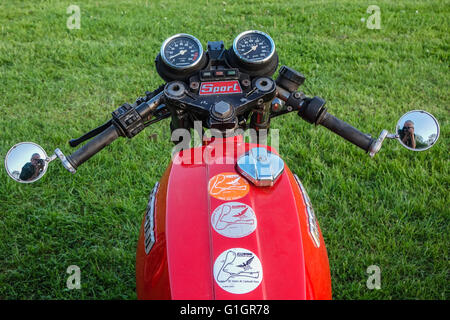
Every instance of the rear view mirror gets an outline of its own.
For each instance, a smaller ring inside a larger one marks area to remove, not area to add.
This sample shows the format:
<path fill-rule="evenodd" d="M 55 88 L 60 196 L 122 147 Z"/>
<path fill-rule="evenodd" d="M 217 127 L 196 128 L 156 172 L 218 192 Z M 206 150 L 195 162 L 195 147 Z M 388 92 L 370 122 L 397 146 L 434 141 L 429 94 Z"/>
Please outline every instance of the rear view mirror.
<path fill-rule="evenodd" d="M 396 128 L 396 136 L 401 145 L 410 150 L 417 151 L 423 151 L 432 147 L 439 138 L 440 128 L 438 123 L 434 116 L 427 112 L 422 110 L 414 110 L 403 115 L 398 122 Z"/>
<path fill-rule="evenodd" d="M 25 183 L 31 183 L 40 179 L 45 173 L 48 167 L 48 162 L 52 160 L 47 155 L 44 149 L 40 146 L 31 142 L 23 142 L 15 145 L 9 150 L 5 158 L 5 167 L 8 174 L 11 178 L 18 182 Z"/>

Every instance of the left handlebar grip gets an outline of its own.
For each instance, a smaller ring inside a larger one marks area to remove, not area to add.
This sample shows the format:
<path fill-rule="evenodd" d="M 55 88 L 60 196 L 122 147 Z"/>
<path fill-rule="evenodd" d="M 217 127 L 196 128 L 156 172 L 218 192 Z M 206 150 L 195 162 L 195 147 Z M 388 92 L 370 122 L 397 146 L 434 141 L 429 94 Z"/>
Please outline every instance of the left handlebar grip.
<path fill-rule="evenodd" d="M 67 157 L 67 159 L 73 167 L 75 169 L 89 159 L 98 152 L 118 138 L 120 135 L 118 130 L 114 124 L 113 124 L 105 130 L 96 136 L 82 147 Z"/>

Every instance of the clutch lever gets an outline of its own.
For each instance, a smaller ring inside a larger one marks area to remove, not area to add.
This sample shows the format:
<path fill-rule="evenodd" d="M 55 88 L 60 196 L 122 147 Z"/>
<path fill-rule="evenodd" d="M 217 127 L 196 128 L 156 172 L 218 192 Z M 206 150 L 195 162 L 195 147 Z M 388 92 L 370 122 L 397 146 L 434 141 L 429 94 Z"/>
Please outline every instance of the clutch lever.
<path fill-rule="evenodd" d="M 112 122 L 112 120 L 109 120 L 109 121 L 102 125 L 92 130 L 80 137 L 76 139 L 72 139 L 69 141 L 69 145 L 72 147 L 76 147 L 77 146 L 83 142 L 91 138 L 96 136 L 111 126 Z"/>

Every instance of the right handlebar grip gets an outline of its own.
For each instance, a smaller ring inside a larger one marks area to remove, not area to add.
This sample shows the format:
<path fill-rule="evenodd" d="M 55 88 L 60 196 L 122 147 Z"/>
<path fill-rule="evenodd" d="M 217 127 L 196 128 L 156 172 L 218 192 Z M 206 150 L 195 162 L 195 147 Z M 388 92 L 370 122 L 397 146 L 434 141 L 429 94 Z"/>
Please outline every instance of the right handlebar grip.
<path fill-rule="evenodd" d="M 361 132 L 352 126 L 328 113 L 329 112 L 325 111 L 321 118 L 318 124 L 322 125 L 345 139 L 350 142 L 354 144 L 369 153 L 370 148 L 372 144 L 375 140 L 368 135 Z"/>
<path fill-rule="evenodd" d="M 113 124 L 96 136 L 82 147 L 69 156 L 66 158 L 75 169 L 94 155 L 112 142 L 120 136 L 118 130 L 114 124 Z"/>

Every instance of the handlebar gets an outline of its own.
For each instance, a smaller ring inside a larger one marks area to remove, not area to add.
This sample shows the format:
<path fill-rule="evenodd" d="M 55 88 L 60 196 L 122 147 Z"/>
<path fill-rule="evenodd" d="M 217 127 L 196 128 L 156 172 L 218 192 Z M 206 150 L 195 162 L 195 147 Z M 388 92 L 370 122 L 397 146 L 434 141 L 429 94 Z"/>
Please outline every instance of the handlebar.
<path fill-rule="evenodd" d="M 348 141 L 359 147 L 367 152 L 371 151 L 371 147 L 375 140 L 368 135 L 361 132 L 349 124 L 337 118 L 326 111 L 325 110 L 321 120 L 320 120 L 319 124 L 323 126 L 342 137 Z"/>
<path fill-rule="evenodd" d="M 164 94 L 161 87 L 152 93 L 149 93 L 148 98 L 137 106 L 135 105 L 124 104 L 112 113 L 112 120 L 86 134 L 80 138 L 71 141 L 70 144 L 74 146 L 92 137 L 94 137 L 85 145 L 66 158 L 66 164 L 69 171 L 75 171 L 78 167 L 120 136 L 133 137 L 145 128 L 151 121 L 149 121 L 154 114 L 158 107 L 164 103 Z M 299 115 L 308 122 L 325 127 L 367 152 L 372 156 L 378 151 L 376 141 L 369 135 L 363 133 L 352 126 L 328 113 L 324 107 L 325 101 L 319 97 L 307 98 L 303 93 L 295 92 L 294 88 L 288 89 L 277 85 L 277 92 L 278 98 L 285 101 L 286 105 L 292 107 L 287 112 L 297 110 Z M 162 113 L 156 120 L 166 118 L 168 114 Z"/>
<path fill-rule="evenodd" d="M 114 123 L 106 129 L 95 137 L 82 147 L 66 158 L 75 169 L 105 147 L 111 143 L 115 140 L 120 136 L 119 131 Z"/>
<path fill-rule="evenodd" d="M 330 114 L 324 106 L 326 101 L 318 97 L 308 98 L 298 92 L 287 93 L 289 92 L 282 88 L 278 88 L 278 97 L 286 102 L 287 105 L 291 106 L 294 110 L 298 110 L 298 115 L 307 121 L 314 124 L 323 126 L 335 133 L 367 152 L 372 156 L 379 150 L 375 150 L 377 140 L 372 138 L 370 135 L 363 133 L 352 126 Z"/>
<path fill-rule="evenodd" d="M 69 156 L 64 157 L 67 162 L 63 163 L 68 170 L 74 173 L 78 167 L 89 159 L 98 152 L 121 136 L 133 137 L 143 130 L 147 124 L 145 121 L 150 119 L 155 111 L 162 103 L 162 99 L 163 95 L 160 88 L 151 93 L 147 92 L 147 99 L 144 98 L 138 106 L 126 104 L 124 104 L 112 113 L 112 119 L 101 126 L 91 131 L 77 139 L 73 139 L 68 143 L 73 147 L 88 139 L 93 138 L 89 142 Z M 167 114 L 162 114 L 156 120 L 165 118 Z"/>

